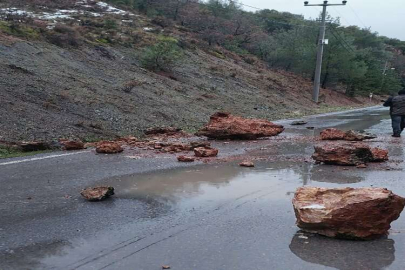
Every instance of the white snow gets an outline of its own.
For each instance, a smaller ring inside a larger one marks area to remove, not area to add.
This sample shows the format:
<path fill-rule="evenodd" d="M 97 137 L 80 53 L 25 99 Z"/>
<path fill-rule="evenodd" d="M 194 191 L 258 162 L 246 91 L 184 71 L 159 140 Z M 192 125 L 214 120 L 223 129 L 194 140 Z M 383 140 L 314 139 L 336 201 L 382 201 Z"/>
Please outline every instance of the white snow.
<path fill-rule="evenodd" d="M 310 205 L 302 207 L 302 209 L 325 209 L 325 206 L 323 205 L 317 204 L 314 204 Z"/>
<path fill-rule="evenodd" d="M 48 20 L 53 21 L 59 19 L 75 19 L 71 16 L 78 15 L 86 15 L 96 17 L 100 17 L 106 14 L 127 15 L 131 16 L 135 16 L 135 14 L 116 8 L 104 2 L 96 2 L 94 5 L 94 2 L 89 3 L 87 0 L 78 0 L 75 5 L 76 9 L 69 9 L 57 10 L 53 12 L 33 12 L 22 10 L 15 8 L 6 8 L 0 9 L 0 18 L 3 15 L 9 15 L 13 14 L 18 15 L 23 15 L 44 20 Z M 96 7 L 104 11 L 96 12 L 86 11 L 86 9 Z"/>
<path fill-rule="evenodd" d="M 97 5 L 101 7 L 106 9 L 106 12 L 114 14 L 126 14 L 129 13 L 123 10 L 121 10 L 112 6 L 107 3 L 103 2 L 97 2 Z"/>

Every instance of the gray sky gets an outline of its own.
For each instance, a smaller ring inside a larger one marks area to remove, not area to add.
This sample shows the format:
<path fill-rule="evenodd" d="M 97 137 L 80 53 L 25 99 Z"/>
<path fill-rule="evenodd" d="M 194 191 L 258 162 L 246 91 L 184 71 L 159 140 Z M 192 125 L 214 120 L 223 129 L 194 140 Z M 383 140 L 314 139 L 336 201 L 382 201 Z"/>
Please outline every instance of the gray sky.
<path fill-rule="evenodd" d="M 348 0 L 348 6 L 329 7 L 328 12 L 334 17 L 341 17 L 341 23 L 346 26 L 349 25 L 356 25 L 362 28 L 366 26 L 377 32 L 381 35 L 387 36 L 393 38 L 397 38 L 405 41 L 405 0 Z M 260 8 L 274 9 L 280 11 L 285 11 L 297 14 L 301 14 L 308 18 L 316 18 L 321 11 L 321 7 L 304 7 L 303 0 L 240 0 L 241 3 Z M 307 0 L 312 4 L 318 4 L 323 2 L 323 0 Z M 341 0 L 329 0 L 329 3 L 341 3 Z M 255 11 L 253 9 L 243 7 L 247 10 Z"/>

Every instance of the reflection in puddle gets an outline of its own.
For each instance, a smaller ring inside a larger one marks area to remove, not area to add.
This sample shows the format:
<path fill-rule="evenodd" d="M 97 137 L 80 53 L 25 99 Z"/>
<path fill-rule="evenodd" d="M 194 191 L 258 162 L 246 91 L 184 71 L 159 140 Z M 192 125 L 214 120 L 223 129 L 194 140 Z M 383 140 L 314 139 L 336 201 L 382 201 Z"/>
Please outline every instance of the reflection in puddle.
<path fill-rule="evenodd" d="M 194 167 L 193 169 L 187 168 L 165 171 L 158 173 L 129 176 L 110 179 L 105 183 L 116 187 L 116 198 L 138 200 L 157 208 L 172 207 L 184 209 L 200 208 L 210 204 L 220 203 L 248 193 L 270 189 L 284 184 L 286 192 L 292 193 L 291 188 L 312 184 L 312 182 L 323 183 L 346 184 L 360 182 L 364 180 L 363 176 L 350 173 L 334 173 L 335 166 L 318 166 L 311 163 L 295 162 L 273 162 L 257 161 L 255 169 L 241 168 L 235 163 L 230 163 L 213 166 L 202 165 Z"/>
<path fill-rule="evenodd" d="M 332 239 L 305 233 L 304 238 L 302 233 L 297 233 L 293 238 L 289 247 L 292 252 L 298 257 L 304 261 L 329 267 L 333 267 L 342 270 L 362 269 L 375 270 L 384 269 L 392 264 L 395 260 L 395 242 L 391 239 L 383 239 L 372 241 L 353 241 Z"/>
<path fill-rule="evenodd" d="M 42 266 L 40 260 L 44 257 L 50 256 L 61 255 L 63 250 L 69 243 L 61 241 L 55 241 L 57 242 L 34 244 L 13 250 L 6 250 L 0 252 L 0 260 L 1 264 L 0 269 L 40 269 Z M 5 266 L 7 268 L 1 268 Z"/>
<path fill-rule="evenodd" d="M 239 167 L 237 164 L 223 164 L 219 166 L 198 166 L 191 170 L 190 169 L 172 170 L 159 173 L 123 177 L 108 180 L 109 185 L 113 183 L 117 191 L 117 198 L 126 199 L 132 199 L 144 201 L 151 200 L 174 207 L 182 209 L 190 209 L 217 204 L 249 193 L 261 191 L 273 188 L 284 183 L 294 183 L 294 185 L 300 185 L 300 175 L 292 165 L 286 164 L 272 164 L 271 170 L 266 163 L 256 163 L 257 167 L 253 170 Z"/>

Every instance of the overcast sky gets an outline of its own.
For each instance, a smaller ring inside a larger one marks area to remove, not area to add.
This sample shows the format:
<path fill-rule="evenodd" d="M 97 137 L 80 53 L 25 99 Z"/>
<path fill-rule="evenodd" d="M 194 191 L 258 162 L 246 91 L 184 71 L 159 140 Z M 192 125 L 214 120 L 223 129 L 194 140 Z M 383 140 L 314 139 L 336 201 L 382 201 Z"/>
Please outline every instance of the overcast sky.
<path fill-rule="evenodd" d="M 362 27 L 370 27 L 381 35 L 384 35 L 393 38 L 397 38 L 405 41 L 405 0 L 348 0 L 348 6 L 329 7 L 328 12 L 334 17 L 341 17 L 341 23 L 344 25 L 356 25 Z M 303 0 L 240 0 L 241 3 L 260 8 L 274 9 L 280 11 L 285 11 L 296 14 L 301 14 L 308 18 L 316 18 L 321 11 L 321 7 L 304 7 Z M 309 0 L 310 4 L 315 4 L 322 3 L 324 0 Z M 341 3 L 341 0 L 330 0 L 329 3 Z M 243 7 L 247 10 L 255 11 L 247 7 Z"/>

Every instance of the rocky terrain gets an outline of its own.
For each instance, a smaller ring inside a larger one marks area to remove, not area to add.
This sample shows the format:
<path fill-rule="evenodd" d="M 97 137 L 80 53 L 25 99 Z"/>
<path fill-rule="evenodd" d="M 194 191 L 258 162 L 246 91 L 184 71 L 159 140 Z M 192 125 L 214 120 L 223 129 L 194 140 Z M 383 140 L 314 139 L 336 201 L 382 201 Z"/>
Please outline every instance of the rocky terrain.
<path fill-rule="evenodd" d="M 95 20 L 102 18 L 113 18 L 119 22 L 117 30 L 132 27 L 139 42 L 131 46 L 120 43 L 107 43 L 103 40 L 90 41 L 86 39 L 77 46 L 58 46 L 43 38 L 27 38 L 11 33 L 5 24 L 0 24 L 0 115 L 0 141 L 43 140 L 52 140 L 60 138 L 77 138 L 88 141 L 132 134 L 137 136 L 149 127 L 162 126 L 175 126 L 190 131 L 195 131 L 208 121 L 210 115 L 218 111 L 225 111 L 247 117 L 254 117 L 272 120 L 371 104 L 366 98 L 349 98 L 337 91 L 323 90 L 320 104 L 314 104 L 311 100 L 312 82 L 283 71 L 269 70 L 265 64 L 253 57 L 243 57 L 216 47 L 208 48 L 199 46 L 187 32 L 178 27 L 164 28 L 153 23 L 143 16 L 122 10 L 98 1 L 79 1 L 62 10 L 48 8 L 41 11 L 18 9 L 8 1 L 0 7 L 1 19 L 10 13 L 31 17 L 33 24 L 42 24 L 44 33 L 52 29 L 58 24 L 68 24 L 72 21 Z M 140 51 L 163 33 L 176 37 L 185 55 L 170 72 L 153 72 L 140 67 Z"/>

